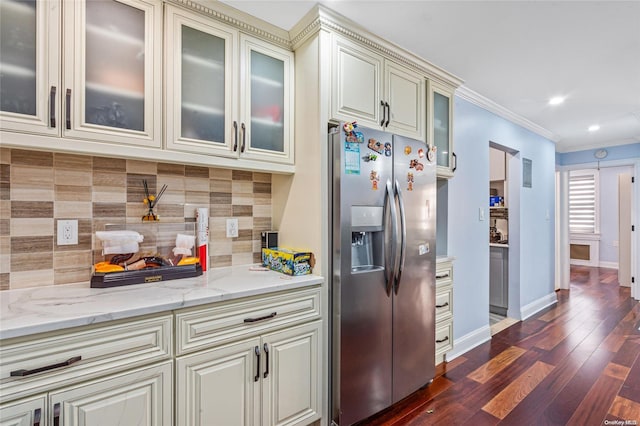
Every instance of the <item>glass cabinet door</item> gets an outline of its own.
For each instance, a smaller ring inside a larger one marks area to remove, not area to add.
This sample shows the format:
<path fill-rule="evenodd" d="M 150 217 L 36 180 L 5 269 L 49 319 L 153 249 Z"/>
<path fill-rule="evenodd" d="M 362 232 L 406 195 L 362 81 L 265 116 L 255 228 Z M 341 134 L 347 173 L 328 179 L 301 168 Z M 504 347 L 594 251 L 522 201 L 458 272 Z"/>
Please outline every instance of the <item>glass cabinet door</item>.
<path fill-rule="evenodd" d="M 234 68 L 233 53 L 237 48 L 237 32 L 198 15 L 167 5 L 166 16 L 167 21 L 165 54 L 167 59 L 167 124 L 167 148 L 200 153 L 212 153 L 235 156 L 233 149 L 238 150 L 238 124 L 233 125 L 231 114 L 235 88 L 233 74 Z"/>
<path fill-rule="evenodd" d="M 243 70 L 242 99 L 244 103 L 242 110 L 241 123 L 241 156 L 258 159 L 289 163 L 293 163 L 293 148 L 291 127 L 292 123 L 291 115 L 293 102 L 292 97 L 293 59 L 292 52 L 281 50 L 255 39 L 242 36 L 241 41 L 243 60 L 241 66 Z"/>
<path fill-rule="evenodd" d="M 34 0 L 0 0 L 0 127 L 4 129 L 58 135 L 58 90 L 59 83 L 58 60 L 60 36 L 59 29 L 60 4 L 56 1 L 41 2 Z"/>
<path fill-rule="evenodd" d="M 156 146 L 160 145 L 161 101 L 161 18 L 162 8 L 160 4 L 139 0 L 86 0 L 65 3 L 65 33 L 66 51 L 73 52 L 65 58 L 65 136 Z"/>
<path fill-rule="evenodd" d="M 445 88 L 431 82 L 429 95 L 431 110 L 431 138 L 430 143 L 436 147 L 436 159 L 439 175 L 448 175 L 452 176 L 454 164 L 452 164 L 453 153 L 452 138 L 452 108 L 453 94 Z"/>

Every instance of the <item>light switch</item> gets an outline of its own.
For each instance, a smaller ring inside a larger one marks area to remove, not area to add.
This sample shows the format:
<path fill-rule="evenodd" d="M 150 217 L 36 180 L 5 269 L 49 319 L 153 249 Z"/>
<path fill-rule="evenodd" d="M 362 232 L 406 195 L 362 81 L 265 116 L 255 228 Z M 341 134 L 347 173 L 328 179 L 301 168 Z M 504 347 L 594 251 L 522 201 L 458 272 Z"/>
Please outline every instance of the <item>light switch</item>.
<path fill-rule="evenodd" d="M 481 206 L 479 209 L 479 219 L 480 221 L 484 221 L 485 219 L 485 212 L 483 208 Z"/>

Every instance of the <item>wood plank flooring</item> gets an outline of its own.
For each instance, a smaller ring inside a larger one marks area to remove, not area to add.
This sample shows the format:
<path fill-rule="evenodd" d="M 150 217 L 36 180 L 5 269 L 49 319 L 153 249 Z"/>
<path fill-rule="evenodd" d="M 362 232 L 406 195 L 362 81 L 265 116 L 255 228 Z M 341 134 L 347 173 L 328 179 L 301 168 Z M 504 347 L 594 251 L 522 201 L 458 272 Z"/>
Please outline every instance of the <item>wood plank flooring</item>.
<path fill-rule="evenodd" d="M 523 322 L 519 322 L 493 336 L 492 340 L 447 363 L 439 365 L 433 383 L 383 412 L 360 423 L 364 425 L 572 425 L 640 425 L 640 304 L 630 298 L 630 288 L 618 287 L 617 270 L 601 268 L 571 267 L 571 291 L 557 291 L 558 304 Z"/>

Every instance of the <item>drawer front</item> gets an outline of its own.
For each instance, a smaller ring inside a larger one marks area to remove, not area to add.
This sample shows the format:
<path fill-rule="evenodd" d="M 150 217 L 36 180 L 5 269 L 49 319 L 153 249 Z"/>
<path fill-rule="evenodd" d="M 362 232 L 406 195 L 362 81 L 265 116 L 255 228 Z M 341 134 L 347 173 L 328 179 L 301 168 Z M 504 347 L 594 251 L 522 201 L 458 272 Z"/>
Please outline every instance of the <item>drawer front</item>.
<path fill-rule="evenodd" d="M 452 319 L 453 315 L 452 305 L 453 303 L 453 289 L 451 285 L 449 285 L 442 288 L 438 288 L 436 295 L 435 311 L 436 313 L 436 323 Z"/>
<path fill-rule="evenodd" d="M 213 304 L 206 308 L 195 308 L 176 313 L 176 356 L 254 335 L 282 326 L 287 326 L 319 318 L 321 314 L 320 299 L 320 289 L 316 287 L 311 289 L 305 289 L 251 298 L 245 298 L 232 301 Z"/>
<path fill-rule="evenodd" d="M 49 333 L 29 338 L 10 339 L 2 342 L 2 356 L 0 362 L 0 387 L 3 401 L 20 397 L 30 394 L 108 374 L 129 369 L 137 366 L 172 358 L 172 314 L 138 320 L 120 321 L 99 326 L 90 326 L 53 334 Z"/>
<path fill-rule="evenodd" d="M 450 262 L 443 262 L 436 265 L 436 289 L 438 290 L 439 287 L 449 284 L 453 282 L 453 264 Z"/>
<path fill-rule="evenodd" d="M 453 347 L 453 323 L 450 321 L 442 324 L 438 324 L 436 327 L 435 340 L 435 351 L 436 357 L 452 349 Z"/>

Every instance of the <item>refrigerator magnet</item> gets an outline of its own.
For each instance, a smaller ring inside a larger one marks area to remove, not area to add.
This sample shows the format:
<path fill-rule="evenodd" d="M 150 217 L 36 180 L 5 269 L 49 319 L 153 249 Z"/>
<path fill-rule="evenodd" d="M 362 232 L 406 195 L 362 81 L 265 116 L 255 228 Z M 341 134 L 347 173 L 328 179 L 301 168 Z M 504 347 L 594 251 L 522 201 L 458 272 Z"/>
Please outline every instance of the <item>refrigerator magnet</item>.
<path fill-rule="evenodd" d="M 384 154 L 384 145 L 380 142 L 373 138 L 370 138 L 368 142 L 368 148 L 380 154 Z"/>
<path fill-rule="evenodd" d="M 360 146 L 356 143 L 352 143 L 346 142 L 344 150 L 345 166 L 345 174 L 360 175 Z"/>
<path fill-rule="evenodd" d="M 408 172 L 407 176 L 407 180 L 408 184 L 407 187 L 407 191 L 413 191 L 413 188 L 414 176 L 412 172 Z"/>
<path fill-rule="evenodd" d="M 384 144 L 384 152 L 385 156 L 390 157 L 392 153 L 392 146 L 390 142 L 388 142 Z"/>
<path fill-rule="evenodd" d="M 423 158 L 425 154 L 424 151 L 424 149 L 420 148 L 417 153 L 419 158 Z"/>
<path fill-rule="evenodd" d="M 372 190 L 378 190 L 378 183 L 380 179 L 379 175 L 378 177 L 378 172 L 374 170 L 373 169 L 370 173 L 370 179 L 372 183 Z"/>
<path fill-rule="evenodd" d="M 436 146 L 432 146 L 427 152 L 427 158 L 429 162 L 433 162 L 435 159 L 436 152 L 437 148 Z"/>
<path fill-rule="evenodd" d="M 411 161 L 410 159 L 410 168 L 414 168 L 417 171 L 421 171 L 424 169 L 424 165 L 421 163 L 416 159 L 412 159 Z"/>
<path fill-rule="evenodd" d="M 412 151 L 412 148 L 409 146 L 405 146 L 404 151 L 405 155 L 410 155 Z"/>

